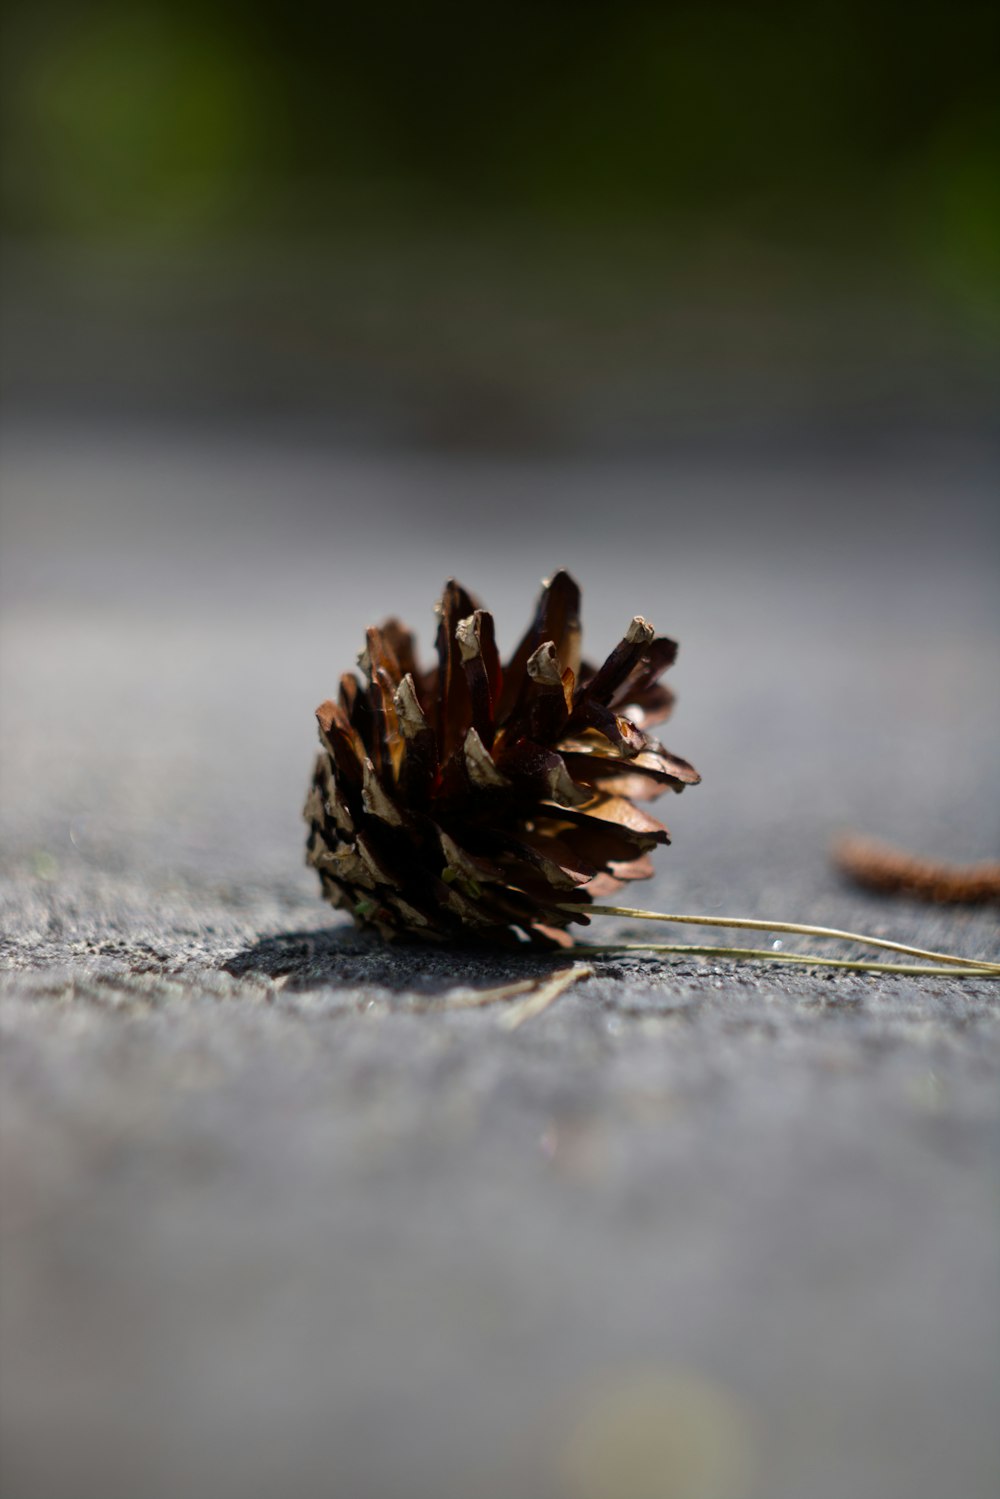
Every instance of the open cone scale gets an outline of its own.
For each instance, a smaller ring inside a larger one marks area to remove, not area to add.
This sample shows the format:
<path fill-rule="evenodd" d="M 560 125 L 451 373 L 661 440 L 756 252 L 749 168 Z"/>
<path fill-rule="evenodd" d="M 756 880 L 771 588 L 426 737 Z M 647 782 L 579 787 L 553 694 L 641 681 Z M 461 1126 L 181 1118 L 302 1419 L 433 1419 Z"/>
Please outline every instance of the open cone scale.
<path fill-rule="evenodd" d="M 317 869 L 325 898 L 388 937 L 406 936 L 445 942 L 468 939 L 547 946 L 566 941 L 565 926 L 587 922 L 587 906 L 630 881 L 651 875 L 650 850 L 670 840 L 665 826 L 635 804 L 699 781 L 698 773 L 646 731 L 669 715 L 674 695 L 658 681 L 677 656 L 677 646 L 638 615 L 599 669 L 581 659 L 580 589 L 563 570 L 544 585 L 532 623 L 506 665 L 500 662 L 492 617 L 454 580 L 446 584 L 438 610 L 437 665 L 423 672 L 417 664 L 413 635 L 394 618 L 368 632 L 358 675 L 344 674 L 337 697 L 317 709 L 321 747 L 304 811 L 309 830 L 306 861 Z"/>

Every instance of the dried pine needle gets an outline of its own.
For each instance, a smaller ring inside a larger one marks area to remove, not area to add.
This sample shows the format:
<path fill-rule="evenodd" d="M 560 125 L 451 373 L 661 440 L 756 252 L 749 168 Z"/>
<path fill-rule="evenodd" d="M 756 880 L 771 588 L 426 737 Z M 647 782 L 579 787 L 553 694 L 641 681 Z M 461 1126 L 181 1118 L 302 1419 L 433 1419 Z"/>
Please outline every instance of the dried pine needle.
<path fill-rule="evenodd" d="M 591 914 L 612 915 L 633 919 L 683 925 L 698 925 L 761 931 L 776 931 L 845 941 L 919 958 L 936 965 L 953 965 L 960 968 L 1000 974 L 1000 964 L 936 951 L 855 932 L 810 924 L 748 918 L 659 913 L 626 907 L 599 905 L 588 908 Z"/>

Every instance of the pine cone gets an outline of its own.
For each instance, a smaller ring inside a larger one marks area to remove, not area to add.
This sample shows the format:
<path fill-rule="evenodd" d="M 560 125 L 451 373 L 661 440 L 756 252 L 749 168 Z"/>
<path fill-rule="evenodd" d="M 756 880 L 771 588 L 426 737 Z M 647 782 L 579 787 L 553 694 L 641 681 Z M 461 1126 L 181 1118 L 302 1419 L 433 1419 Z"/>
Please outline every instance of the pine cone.
<path fill-rule="evenodd" d="M 675 658 L 677 647 L 637 615 L 620 642 L 597 671 L 580 659 L 579 588 L 565 571 L 544 585 L 533 622 L 505 668 L 500 665 L 492 617 L 452 580 L 438 605 L 437 667 L 421 673 L 415 661 L 413 636 L 394 619 L 367 631 L 367 647 L 358 660 L 366 681 L 345 673 L 337 702 L 326 701 L 317 711 L 322 746 L 304 812 L 309 828 L 306 861 L 318 870 L 325 898 L 385 935 L 448 941 L 470 938 L 542 945 L 568 940 L 561 930 L 573 921 L 587 924 L 586 906 L 629 880 L 650 877 L 649 849 L 669 841 L 667 829 L 633 803 L 698 782 L 698 773 L 644 732 L 645 725 L 666 718 L 674 698 L 657 680 Z"/>

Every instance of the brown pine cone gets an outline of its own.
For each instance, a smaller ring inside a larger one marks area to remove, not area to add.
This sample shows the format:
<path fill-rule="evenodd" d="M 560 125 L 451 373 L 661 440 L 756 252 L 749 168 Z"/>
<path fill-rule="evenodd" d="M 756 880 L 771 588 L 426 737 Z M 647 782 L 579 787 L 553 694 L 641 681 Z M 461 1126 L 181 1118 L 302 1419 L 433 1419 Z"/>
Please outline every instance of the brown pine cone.
<path fill-rule="evenodd" d="M 359 663 L 366 681 L 344 674 L 337 702 L 326 701 L 317 711 L 322 747 L 303 814 L 309 826 L 306 861 L 318 870 L 325 898 L 388 937 L 519 942 L 525 937 L 539 946 L 567 940 L 560 930 L 572 922 L 587 924 L 586 905 L 630 880 L 651 876 L 650 849 L 669 840 L 666 828 L 634 804 L 699 781 L 696 771 L 645 733 L 646 725 L 666 718 L 674 697 L 658 680 L 678 650 L 639 615 L 599 670 L 580 661 L 579 588 L 565 571 L 544 585 L 533 622 L 506 667 L 500 665 L 492 618 L 453 580 L 446 585 L 438 610 L 437 667 L 422 673 L 415 662 L 413 636 L 394 619 L 370 630 Z"/>

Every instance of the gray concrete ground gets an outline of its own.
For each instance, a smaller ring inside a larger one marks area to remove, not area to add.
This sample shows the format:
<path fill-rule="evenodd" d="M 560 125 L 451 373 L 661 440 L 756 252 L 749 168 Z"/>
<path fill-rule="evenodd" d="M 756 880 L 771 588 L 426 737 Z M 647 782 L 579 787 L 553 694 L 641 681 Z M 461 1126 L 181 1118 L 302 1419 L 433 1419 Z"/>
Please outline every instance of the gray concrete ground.
<path fill-rule="evenodd" d="M 544 960 L 386 949 L 356 935 L 321 905 L 302 861 L 298 813 L 312 750 L 312 710 L 353 658 L 364 623 L 398 609 L 431 638 L 430 602 L 450 571 L 496 608 L 507 645 L 521 628 L 540 575 L 562 563 L 584 583 L 586 636 L 596 650 L 637 610 L 682 640 L 668 743 L 700 765 L 705 783 L 665 807 L 674 838 L 636 904 L 818 920 L 997 958 L 996 916 L 885 903 L 843 888 L 826 862 L 830 834 L 852 825 L 955 859 L 996 854 L 996 460 L 978 451 L 616 466 L 415 463 L 163 438 L 17 432 L 4 443 L 4 613 L 0 644 L 3 755 L 2 1470 L 10 1499 L 421 1495 L 593 1499 L 982 1499 L 997 1492 L 1000 1228 L 997 1205 L 999 991 L 985 982 L 842 976 L 631 956 L 608 959 L 545 1015 L 509 1034 L 493 1012 L 427 1013 L 426 997 L 544 969 Z"/>

